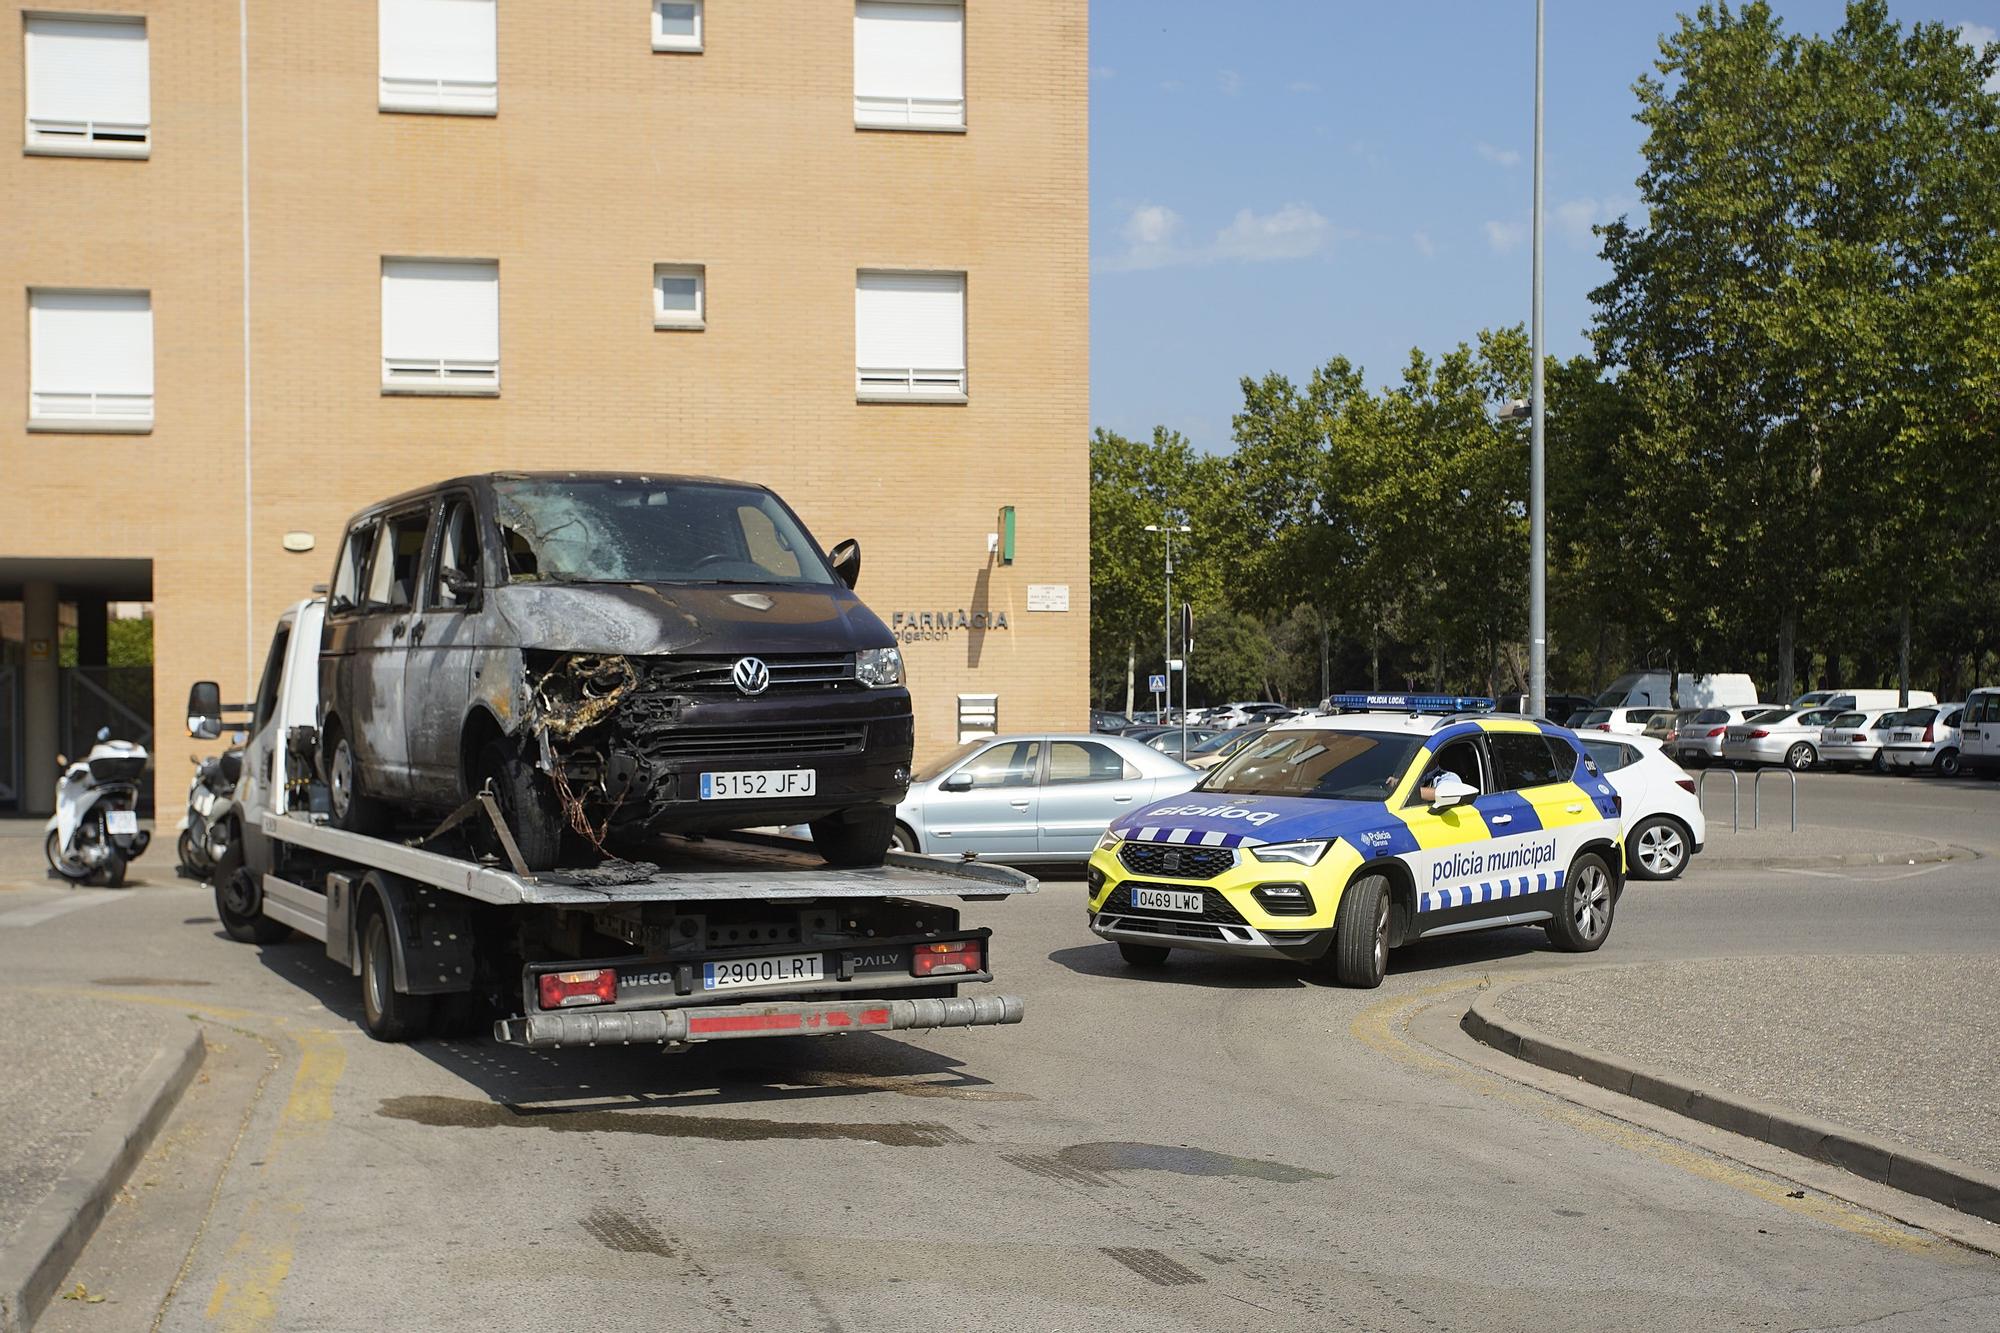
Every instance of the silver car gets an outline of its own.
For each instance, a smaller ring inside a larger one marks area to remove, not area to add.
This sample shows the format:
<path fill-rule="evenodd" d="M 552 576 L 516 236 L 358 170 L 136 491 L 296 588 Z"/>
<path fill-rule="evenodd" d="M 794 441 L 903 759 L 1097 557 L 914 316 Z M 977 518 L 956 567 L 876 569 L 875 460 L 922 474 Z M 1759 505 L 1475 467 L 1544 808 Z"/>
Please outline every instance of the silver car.
<path fill-rule="evenodd" d="M 1795 771 L 1806 771 L 1819 761 L 1818 746 L 1822 729 L 1845 710 L 1831 707 L 1803 710 L 1786 707 L 1760 714 L 1745 722 L 1727 727 L 1722 750 L 1722 761 L 1734 765 L 1783 765 Z"/>
<path fill-rule="evenodd" d="M 986 859 L 1011 862 L 1087 861 L 1104 830 L 1123 812 L 1190 790 L 1204 774 L 1146 745 L 1120 736 L 1099 734 L 1005 735 L 971 742 L 920 770 L 896 813 L 895 842 L 903 850 L 935 854 L 976 853 Z"/>
<path fill-rule="evenodd" d="M 1676 739 L 1667 747 L 1669 757 L 1684 765 L 1722 762 L 1725 735 L 1730 726 L 1743 723 L 1762 713 L 1782 711 L 1776 705 L 1755 704 L 1711 707 L 1699 710 L 1677 729 Z"/>

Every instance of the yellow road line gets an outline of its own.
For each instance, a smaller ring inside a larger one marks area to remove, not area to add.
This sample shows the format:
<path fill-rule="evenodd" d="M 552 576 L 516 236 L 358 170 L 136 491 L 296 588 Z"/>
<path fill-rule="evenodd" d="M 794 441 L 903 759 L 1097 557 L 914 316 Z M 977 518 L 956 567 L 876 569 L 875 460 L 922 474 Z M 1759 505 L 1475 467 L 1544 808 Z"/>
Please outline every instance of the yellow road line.
<path fill-rule="evenodd" d="M 1442 1075 L 1472 1091 L 1536 1112 L 1623 1148 L 1893 1249 L 1927 1255 L 1956 1250 L 1945 1242 L 1901 1228 L 1877 1216 L 1812 1193 L 1802 1200 L 1790 1197 L 1786 1185 L 1603 1114 L 1566 1103 L 1553 1094 L 1537 1094 L 1473 1067 L 1418 1048 L 1404 1035 L 1414 1012 L 1448 995 L 1485 988 L 1487 978 L 1443 984 L 1370 1006 L 1352 1021 L 1349 1033 L 1363 1044 L 1406 1065 Z"/>

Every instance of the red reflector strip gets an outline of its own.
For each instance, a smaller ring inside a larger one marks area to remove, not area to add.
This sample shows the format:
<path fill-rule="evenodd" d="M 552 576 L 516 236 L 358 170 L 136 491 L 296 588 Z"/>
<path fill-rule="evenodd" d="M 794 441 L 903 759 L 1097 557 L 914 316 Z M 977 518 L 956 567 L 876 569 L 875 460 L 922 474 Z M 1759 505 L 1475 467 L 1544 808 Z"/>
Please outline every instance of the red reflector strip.
<path fill-rule="evenodd" d="M 689 1016 L 688 1031 L 690 1036 L 711 1036 L 735 1033 L 764 1032 L 794 1032 L 823 1028 L 860 1029 L 889 1027 L 890 1011 L 885 1007 L 874 1007 L 856 1010 L 816 1007 L 755 1013 L 727 1013 Z"/>
<path fill-rule="evenodd" d="M 688 1026 L 691 1033 L 705 1033 L 782 1030 L 797 1030 L 803 1025 L 803 1014 L 794 1012 L 750 1015 L 721 1015 L 689 1018 Z"/>

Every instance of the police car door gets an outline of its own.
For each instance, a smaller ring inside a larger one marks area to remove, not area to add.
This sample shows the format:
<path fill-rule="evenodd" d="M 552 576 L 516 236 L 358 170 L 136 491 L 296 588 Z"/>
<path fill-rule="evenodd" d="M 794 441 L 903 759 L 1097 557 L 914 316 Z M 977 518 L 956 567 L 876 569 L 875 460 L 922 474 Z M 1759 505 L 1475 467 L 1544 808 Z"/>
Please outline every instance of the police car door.
<path fill-rule="evenodd" d="M 1490 724 L 1486 742 L 1498 776 L 1497 789 L 1477 802 L 1494 836 L 1481 880 L 1482 894 L 1503 904 L 1494 915 L 1555 909 L 1556 895 L 1569 864 L 1588 838 L 1597 833 L 1604 816 L 1572 780 L 1577 756 L 1566 742 L 1554 742 L 1526 723 L 1519 731 Z"/>
<path fill-rule="evenodd" d="M 1477 882 L 1474 874 L 1482 859 L 1490 831 L 1476 802 L 1436 812 L 1419 795 L 1426 776 L 1446 770 L 1483 792 L 1493 789 L 1480 735 L 1472 733 L 1447 741 L 1435 750 L 1420 753 L 1397 816 L 1408 826 L 1417 850 L 1400 854 L 1414 881 L 1418 914 L 1414 928 L 1420 934 L 1483 914 L 1472 907 L 1465 885 Z"/>

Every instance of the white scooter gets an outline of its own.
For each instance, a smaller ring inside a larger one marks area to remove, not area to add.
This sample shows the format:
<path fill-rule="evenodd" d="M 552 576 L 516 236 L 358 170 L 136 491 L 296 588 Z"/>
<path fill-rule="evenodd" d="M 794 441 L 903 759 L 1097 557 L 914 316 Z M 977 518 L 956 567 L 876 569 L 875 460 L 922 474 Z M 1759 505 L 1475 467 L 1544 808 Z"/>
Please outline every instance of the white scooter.
<path fill-rule="evenodd" d="M 45 854 L 53 871 L 71 882 L 93 882 L 116 888 L 123 883 L 128 863 L 143 853 L 151 837 L 137 827 L 138 784 L 150 759 L 147 751 L 136 743 L 111 739 L 108 728 L 99 731 L 95 744 L 85 759 L 72 763 L 58 756 L 65 769 L 59 782 L 56 813 L 46 822 Z"/>

